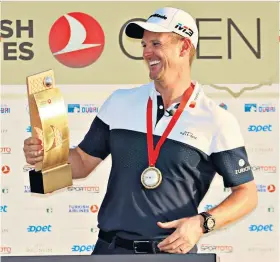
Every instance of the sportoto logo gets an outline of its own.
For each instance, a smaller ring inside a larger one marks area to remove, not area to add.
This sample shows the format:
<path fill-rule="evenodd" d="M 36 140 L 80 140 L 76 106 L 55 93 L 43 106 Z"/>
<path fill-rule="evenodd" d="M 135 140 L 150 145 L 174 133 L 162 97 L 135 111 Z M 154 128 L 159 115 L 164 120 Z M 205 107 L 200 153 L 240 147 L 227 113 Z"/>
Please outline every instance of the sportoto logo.
<path fill-rule="evenodd" d="M 96 61 L 101 55 L 103 51 L 105 42 L 105 36 L 103 30 L 98 22 L 92 17 L 84 13 L 78 12 L 72 12 L 65 15 L 56 20 L 51 29 L 49 35 L 49 45 L 52 53 L 57 60 L 64 65 L 73 68 L 80 68 L 88 66 Z"/>

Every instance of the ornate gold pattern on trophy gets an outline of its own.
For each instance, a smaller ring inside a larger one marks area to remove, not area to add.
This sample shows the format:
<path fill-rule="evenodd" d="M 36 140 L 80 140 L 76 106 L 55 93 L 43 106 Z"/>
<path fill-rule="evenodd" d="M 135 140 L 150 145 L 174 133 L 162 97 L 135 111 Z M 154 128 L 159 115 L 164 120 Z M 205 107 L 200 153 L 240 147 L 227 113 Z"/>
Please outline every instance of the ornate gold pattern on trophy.
<path fill-rule="evenodd" d="M 37 93 L 45 90 L 52 87 L 54 85 L 53 81 L 53 78 L 54 77 L 43 74 L 43 75 L 36 77 L 31 78 L 29 84 L 31 88 L 30 93 Z M 51 81 L 51 84 L 47 84 L 45 83 L 50 83 Z M 47 81 L 44 79 L 48 78 Z"/>
<path fill-rule="evenodd" d="M 42 145 L 43 147 L 44 138 L 43 137 L 43 133 L 42 129 L 35 126 L 33 127 L 35 134 L 36 132 L 36 137 L 37 137 L 42 141 Z"/>
<path fill-rule="evenodd" d="M 62 134 L 59 129 L 52 125 L 49 128 L 50 131 L 47 133 L 49 133 L 51 137 L 50 141 L 54 141 L 49 143 L 49 148 L 45 150 L 47 151 L 47 152 L 55 148 L 56 147 L 62 146 L 63 143 Z"/>

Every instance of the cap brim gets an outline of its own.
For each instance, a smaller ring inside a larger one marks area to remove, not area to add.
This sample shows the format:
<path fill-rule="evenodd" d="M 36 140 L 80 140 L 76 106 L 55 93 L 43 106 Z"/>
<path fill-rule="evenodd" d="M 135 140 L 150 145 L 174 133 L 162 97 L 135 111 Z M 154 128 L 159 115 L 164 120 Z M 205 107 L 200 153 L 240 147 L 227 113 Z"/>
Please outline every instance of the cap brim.
<path fill-rule="evenodd" d="M 125 32 L 127 36 L 132 38 L 141 39 L 143 38 L 144 30 L 150 31 L 153 32 L 172 32 L 172 31 L 161 26 L 157 24 L 146 22 L 133 22 L 128 24 L 125 30 Z"/>

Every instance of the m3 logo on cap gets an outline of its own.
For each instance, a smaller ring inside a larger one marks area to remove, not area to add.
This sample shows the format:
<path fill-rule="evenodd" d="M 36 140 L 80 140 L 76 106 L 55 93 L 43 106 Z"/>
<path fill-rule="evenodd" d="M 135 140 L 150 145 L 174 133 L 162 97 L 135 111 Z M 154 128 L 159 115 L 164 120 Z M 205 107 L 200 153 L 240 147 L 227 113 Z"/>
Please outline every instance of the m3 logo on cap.
<path fill-rule="evenodd" d="M 178 23 L 175 27 L 176 29 L 185 33 L 190 36 L 192 36 L 194 32 L 193 31 L 192 29 L 188 28 L 189 27 L 182 25 L 184 24 Z"/>

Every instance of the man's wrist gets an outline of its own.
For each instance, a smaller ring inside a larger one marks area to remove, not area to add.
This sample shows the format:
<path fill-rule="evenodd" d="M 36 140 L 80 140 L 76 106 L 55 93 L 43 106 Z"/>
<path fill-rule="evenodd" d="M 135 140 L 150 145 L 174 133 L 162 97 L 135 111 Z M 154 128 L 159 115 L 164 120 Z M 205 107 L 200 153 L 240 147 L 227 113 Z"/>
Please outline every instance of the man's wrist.
<path fill-rule="evenodd" d="M 193 218 L 196 222 L 199 233 L 202 235 L 204 234 L 204 226 L 203 228 L 204 218 L 200 215 L 199 214 L 193 217 Z"/>
<path fill-rule="evenodd" d="M 198 216 L 198 217 L 200 224 L 201 234 L 203 235 L 205 231 L 204 226 L 204 220 L 203 215 L 202 217 L 199 213 Z"/>
<path fill-rule="evenodd" d="M 202 226 L 203 234 L 208 233 L 214 230 L 215 228 L 216 223 L 215 219 L 210 213 L 206 212 L 202 212 L 198 214 L 202 219 L 203 223 L 202 221 Z"/>

